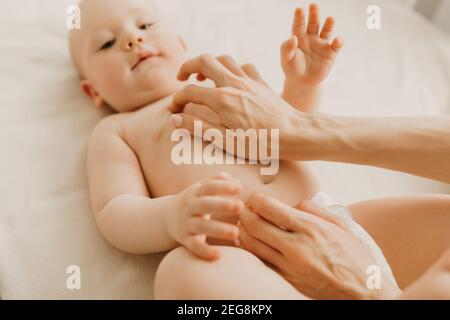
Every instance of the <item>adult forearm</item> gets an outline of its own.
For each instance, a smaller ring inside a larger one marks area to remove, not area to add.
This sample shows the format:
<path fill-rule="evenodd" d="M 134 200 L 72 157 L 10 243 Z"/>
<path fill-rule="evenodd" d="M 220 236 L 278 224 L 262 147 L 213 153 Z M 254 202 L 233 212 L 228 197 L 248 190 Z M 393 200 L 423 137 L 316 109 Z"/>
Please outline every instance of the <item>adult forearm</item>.
<path fill-rule="evenodd" d="M 169 214 L 176 209 L 174 205 L 175 201 L 175 197 L 165 197 L 154 199 L 132 194 L 125 194 L 117 197 L 110 201 L 100 213 L 97 218 L 97 223 L 102 233 L 107 240 L 119 250 L 135 254 L 147 254 L 168 251 L 179 246 L 169 235 L 165 224 L 164 215 Z"/>
<path fill-rule="evenodd" d="M 313 115 L 301 115 L 292 122 L 297 131 L 294 130 L 281 141 L 281 155 L 285 158 L 300 160 L 319 160 L 369 165 L 404 172 L 445 182 L 450 183 L 450 116 L 430 117 L 377 118 L 370 119 L 366 118 L 334 117 L 317 114 Z"/>

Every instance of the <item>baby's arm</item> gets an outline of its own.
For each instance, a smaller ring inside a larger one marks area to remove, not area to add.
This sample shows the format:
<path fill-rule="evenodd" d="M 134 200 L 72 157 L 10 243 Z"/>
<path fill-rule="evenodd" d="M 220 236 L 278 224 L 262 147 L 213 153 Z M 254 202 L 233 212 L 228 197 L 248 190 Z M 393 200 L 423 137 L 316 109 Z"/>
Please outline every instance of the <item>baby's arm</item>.
<path fill-rule="evenodd" d="M 281 49 L 281 59 L 282 67 L 286 77 L 283 95 L 284 99 L 297 109 L 303 112 L 312 112 L 317 105 L 320 93 L 320 85 L 330 72 L 339 51 L 343 47 L 342 40 L 336 38 L 330 44 L 330 39 L 334 26 L 334 20 L 331 16 L 327 18 L 321 31 L 320 29 L 319 8 L 314 4 L 310 6 L 308 25 L 305 25 L 305 17 L 303 9 L 300 8 L 296 10 L 292 30 L 292 37 L 284 43 Z"/>
<path fill-rule="evenodd" d="M 138 254 L 144 254 L 167 251 L 177 247 L 176 241 L 171 238 L 166 230 L 164 219 L 164 215 L 173 212 L 175 204 L 175 196 L 151 199 L 143 176 L 137 156 L 120 135 L 120 124 L 112 117 L 102 121 L 95 129 L 90 142 L 87 167 L 90 189 L 91 202 L 96 221 L 104 237 L 113 245 L 122 251 Z"/>
<path fill-rule="evenodd" d="M 243 207 L 242 201 L 237 197 L 241 191 L 240 182 L 225 174 L 193 184 L 177 195 L 151 199 L 137 156 L 121 135 L 120 125 L 113 116 L 99 123 L 94 131 L 90 144 L 88 159 L 88 173 L 92 206 L 98 226 L 106 239 L 117 248 L 123 251 L 136 254 L 147 254 L 168 251 L 182 245 L 195 254 L 204 259 L 216 259 L 218 253 L 216 249 L 206 244 L 206 237 L 230 241 L 237 237 L 238 230 L 235 226 L 213 220 L 215 214 L 223 214 L 238 217 Z"/>

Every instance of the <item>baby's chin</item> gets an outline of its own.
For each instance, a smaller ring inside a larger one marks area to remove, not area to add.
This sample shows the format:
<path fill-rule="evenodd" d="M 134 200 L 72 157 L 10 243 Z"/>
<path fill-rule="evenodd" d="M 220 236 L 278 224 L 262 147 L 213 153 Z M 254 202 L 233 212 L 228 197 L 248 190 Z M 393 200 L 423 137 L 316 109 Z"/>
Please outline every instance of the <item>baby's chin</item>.
<path fill-rule="evenodd" d="M 111 108 L 120 113 L 133 112 L 152 105 L 163 101 L 168 99 L 184 87 L 178 83 L 175 85 L 162 87 L 144 92 L 139 95 L 133 94 L 128 96 L 128 98 L 124 98 L 123 101 L 128 101 L 125 103 L 108 104 L 112 107 Z"/>
<path fill-rule="evenodd" d="M 110 95 L 109 104 L 113 106 L 113 109 L 119 112 L 128 112 L 135 111 L 148 106 L 175 94 L 177 92 L 184 88 L 186 84 L 177 80 L 177 70 L 174 68 L 152 68 L 151 70 L 137 73 L 130 78 L 126 79 L 122 86 L 127 88 L 126 92 L 122 92 L 122 96 L 117 96 L 118 92 L 109 87 Z"/>

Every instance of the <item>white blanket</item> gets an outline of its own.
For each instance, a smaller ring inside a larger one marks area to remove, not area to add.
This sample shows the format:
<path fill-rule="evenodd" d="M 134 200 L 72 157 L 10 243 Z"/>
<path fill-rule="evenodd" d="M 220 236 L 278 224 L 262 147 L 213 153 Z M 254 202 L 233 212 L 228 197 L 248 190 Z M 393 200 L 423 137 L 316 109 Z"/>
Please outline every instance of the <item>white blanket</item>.
<path fill-rule="evenodd" d="M 154 274 L 161 255 L 139 257 L 120 253 L 103 240 L 90 214 L 85 171 L 85 160 L 88 137 L 96 123 L 107 114 L 94 109 L 79 89 L 77 75 L 70 62 L 66 40 L 66 7 L 75 1 L 61 0 L 1 0 L 0 5 L 0 143 L 3 151 L 0 160 L 0 292 L 3 299 L 25 298 L 54 299 L 85 298 L 90 299 L 151 298 Z M 424 20 L 389 0 L 356 0 L 334 1 L 318 1 L 324 14 L 334 14 L 338 22 L 337 30 L 346 40 L 346 45 L 326 86 L 321 111 L 341 115 L 364 116 L 431 115 L 449 112 L 450 54 L 449 40 Z M 210 0 L 160 0 L 162 8 L 187 40 L 193 55 L 205 52 L 216 54 L 230 53 L 242 62 L 255 62 L 269 83 L 277 90 L 281 90 L 282 74 L 279 65 L 279 45 L 288 37 L 294 7 L 305 2 L 289 0 Z M 344 203 L 378 197 L 433 192 L 447 192 L 448 188 L 441 184 L 387 171 L 356 166 L 317 163 L 313 165 L 324 190 Z M 382 31 L 369 31 L 366 27 L 366 7 L 377 2 L 382 8 Z M 68 290 L 66 268 L 77 264 L 81 269 L 81 290 Z"/>

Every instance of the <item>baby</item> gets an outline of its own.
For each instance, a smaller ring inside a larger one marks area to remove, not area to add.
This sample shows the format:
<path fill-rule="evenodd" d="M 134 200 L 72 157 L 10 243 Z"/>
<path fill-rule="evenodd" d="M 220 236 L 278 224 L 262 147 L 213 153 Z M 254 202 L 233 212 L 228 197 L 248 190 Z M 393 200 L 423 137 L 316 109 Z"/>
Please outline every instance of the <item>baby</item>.
<path fill-rule="evenodd" d="M 170 251 L 182 246 L 195 255 L 206 260 L 214 260 L 220 258 L 220 245 L 232 246 L 238 235 L 237 221 L 247 199 L 254 191 L 269 194 L 292 206 L 296 205 L 306 199 L 313 199 L 319 192 L 316 181 L 304 164 L 293 162 L 281 162 L 278 174 L 269 179 L 260 175 L 260 165 L 175 165 L 171 158 L 171 152 L 175 145 L 171 140 L 173 129 L 170 120 L 171 96 L 186 85 L 177 79 L 178 70 L 187 59 L 187 47 L 183 40 L 174 32 L 153 3 L 145 0 L 86 0 L 81 3 L 82 29 L 70 32 L 70 48 L 73 60 L 82 78 L 81 85 L 84 92 L 97 107 L 109 106 L 118 112 L 103 120 L 96 126 L 90 142 L 87 165 L 92 208 L 99 228 L 106 239 L 119 250 L 136 254 L 147 254 Z M 329 17 L 320 31 L 317 5 L 311 5 L 308 26 L 301 8 L 296 11 L 293 28 L 293 37 L 282 46 L 282 65 L 286 77 L 283 97 L 294 107 L 305 112 L 314 111 L 319 85 L 329 74 L 342 43 L 338 38 L 329 43 L 334 21 Z M 218 59 L 225 64 L 228 58 L 224 56 Z"/>

